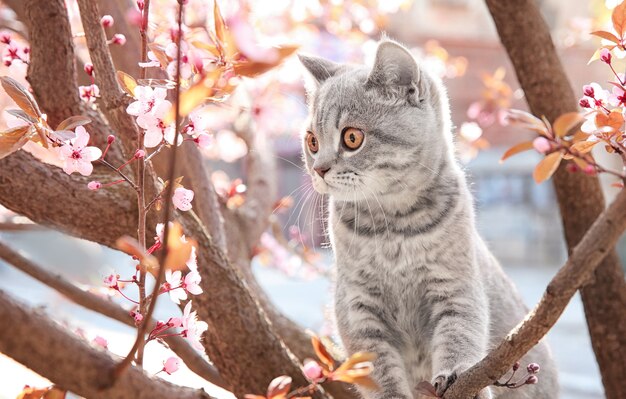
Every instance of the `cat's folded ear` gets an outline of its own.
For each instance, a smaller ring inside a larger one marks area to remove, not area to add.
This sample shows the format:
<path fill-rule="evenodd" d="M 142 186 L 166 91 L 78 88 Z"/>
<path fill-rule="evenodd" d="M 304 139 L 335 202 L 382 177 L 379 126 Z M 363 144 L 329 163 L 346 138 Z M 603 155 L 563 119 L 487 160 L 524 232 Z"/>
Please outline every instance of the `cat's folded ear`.
<path fill-rule="evenodd" d="M 368 87 L 385 86 L 405 86 L 418 85 L 420 78 L 420 72 L 416 61 L 406 48 L 393 40 L 383 39 L 379 44 L 377 50 L 373 67 L 367 81 Z"/>
<path fill-rule="evenodd" d="M 303 65 L 307 70 L 312 78 L 314 87 L 321 85 L 326 80 L 334 75 L 340 69 L 341 65 L 332 61 L 317 57 L 298 54 L 298 57 Z"/>

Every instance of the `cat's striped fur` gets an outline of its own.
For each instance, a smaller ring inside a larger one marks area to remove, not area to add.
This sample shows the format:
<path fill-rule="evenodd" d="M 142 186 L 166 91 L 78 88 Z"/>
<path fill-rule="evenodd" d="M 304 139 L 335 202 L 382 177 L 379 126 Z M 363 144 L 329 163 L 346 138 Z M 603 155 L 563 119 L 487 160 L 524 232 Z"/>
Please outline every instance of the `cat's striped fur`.
<path fill-rule="evenodd" d="M 330 237 L 336 260 L 335 309 L 338 329 L 347 352 L 372 351 L 378 355 L 373 374 L 381 389 L 375 392 L 362 390 L 365 398 L 417 398 L 414 388 L 421 380 L 433 381 L 443 391 L 458 374 L 477 362 L 524 317 L 526 310 L 516 290 L 476 232 L 472 199 L 464 175 L 455 158 L 452 141 L 450 115 L 447 96 L 441 83 L 421 68 L 405 48 L 389 39 L 379 44 L 374 67 L 342 65 L 314 57 L 300 57 L 313 79 L 309 88 L 310 118 L 307 130 L 315 135 L 319 148 L 314 154 L 304 143 L 304 158 L 317 192 L 330 195 Z M 492 387 L 482 391 L 478 398 L 555 399 L 558 395 L 556 371 L 546 344 L 540 343 L 520 363 L 537 362 L 542 368 L 539 384 L 511 391 Z M 342 132 L 347 126 L 360 129 L 366 134 L 363 144 L 356 150 L 351 150 L 341 143 Z M 322 176 L 314 168 L 328 171 Z"/>

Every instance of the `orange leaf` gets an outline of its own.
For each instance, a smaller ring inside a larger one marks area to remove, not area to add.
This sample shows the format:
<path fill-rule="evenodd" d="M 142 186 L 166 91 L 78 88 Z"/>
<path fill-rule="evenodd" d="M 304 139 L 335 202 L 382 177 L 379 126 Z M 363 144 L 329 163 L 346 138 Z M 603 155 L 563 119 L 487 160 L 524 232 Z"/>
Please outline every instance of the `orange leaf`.
<path fill-rule="evenodd" d="M 0 81 L 2 86 L 6 92 L 21 109 L 30 116 L 36 119 L 40 119 L 41 113 L 36 102 L 32 96 L 22 85 L 12 78 L 7 76 L 1 76 Z"/>
<path fill-rule="evenodd" d="M 522 142 L 515 145 L 507 150 L 503 155 L 500 160 L 500 163 L 504 162 L 504 161 L 510 157 L 519 153 L 522 152 L 533 149 L 533 145 L 532 141 L 525 141 L 527 142 Z"/>
<path fill-rule="evenodd" d="M 579 158 L 573 158 L 573 160 L 576 164 L 579 167 L 584 170 L 589 164 L 585 161 Z"/>
<path fill-rule="evenodd" d="M 226 39 L 226 32 L 227 28 L 219 8 L 218 1 L 214 0 L 214 16 L 215 32 L 220 43 L 223 43 Z"/>
<path fill-rule="evenodd" d="M 156 258 L 150 254 L 147 254 L 143 249 L 139 243 L 135 238 L 128 236 L 122 236 L 116 240 L 115 246 L 121 251 L 127 254 L 132 256 L 140 261 L 140 262 L 146 269 L 152 273 L 155 273 L 158 268 L 158 263 Z"/>
<path fill-rule="evenodd" d="M 618 36 L 621 38 L 623 37 L 626 30 L 626 2 L 623 2 L 614 8 L 612 14 L 612 20 L 613 26 Z"/>
<path fill-rule="evenodd" d="M 599 140 L 597 141 L 580 141 L 576 143 L 573 144 L 570 148 L 573 152 L 577 152 L 580 154 L 585 154 L 591 151 L 594 146 L 600 142 Z"/>
<path fill-rule="evenodd" d="M 197 247 L 197 244 L 195 240 L 187 238 L 183 239 L 183 232 L 182 227 L 179 223 L 175 222 L 169 227 L 168 234 L 168 242 L 167 255 L 164 261 L 164 267 L 168 270 L 180 270 L 185 266 L 191 255 L 193 247 Z"/>
<path fill-rule="evenodd" d="M 595 123 L 597 128 L 605 127 L 609 127 L 615 131 L 621 128 L 624 123 L 624 118 L 620 110 L 614 109 L 607 115 L 603 113 L 598 112 L 595 117 Z"/>
<path fill-rule="evenodd" d="M 579 124 L 584 120 L 584 116 L 580 113 L 576 112 L 570 112 L 561 115 L 556 119 L 552 126 L 553 128 L 553 132 L 559 137 L 563 137 L 574 127 Z"/>
<path fill-rule="evenodd" d="M 148 46 L 150 50 L 155 56 L 161 65 L 162 68 L 166 68 L 168 65 L 170 61 L 170 59 L 167 55 L 163 47 L 159 45 L 156 43 L 149 43 Z"/>
<path fill-rule="evenodd" d="M 317 355 L 320 360 L 326 365 L 329 370 L 334 370 L 335 362 L 334 358 L 330 354 L 318 336 L 312 335 L 311 339 L 313 348 Z"/>
<path fill-rule="evenodd" d="M 135 97 L 134 92 L 137 86 L 137 82 L 133 77 L 126 73 L 121 71 L 116 71 L 116 77 L 118 82 L 123 90 L 128 94 L 133 97 Z"/>
<path fill-rule="evenodd" d="M 65 399 L 67 392 L 58 388 L 54 386 L 52 386 L 44 396 L 44 399 Z"/>
<path fill-rule="evenodd" d="M 271 381 L 270 385 L 268 386 L 267 395 L 267 399 L 285 399 L 289 391 L 292 382 L 292 378 L 288 376 L 279 376 Z"/>
<path fill-rule="evenodd" d="M 360 363 L 371 362 L 375 360 L 377 356 L 373 353 L 369 352 L 357 352 L 349 357 L 344 363 L 337 368 L 337 372 L 352 369 L 356 365 Z"/>
<path fill-rule="evenodd" d="M 558 167 L 564 155 L 560 152 L 555 152 L 546 156 L 536 167 L 533 173 L 533 177 L 536 183 L 540 183 L 546 180 L 551 177 Z"/>
<path fill-rule="evenodd" d="M 236 74 L 240 76 L 253 77 L 268 71 L 277 66 L 286 58 L 293 54 L 298 48 L 297 46 L 285 46 L 277 48 L 279 55 L 275 61 L 271 63 L 259 62 L 246 62 L 235 64 L 233 68 Z"/>
<path fill-rule="evenodd" d="M 244 399 L 268 399 L 264 396 L 250 394 L 246 394 L 245 396 L 244 394 Z"/>
<path fill-rule="evenodd" d="M 620 39 L 613 34 L 613 33 L 605 31 L 593 31 L 595 32 L 591 32 L 591 34 L 610 41 L 616 44 L 620 44 Z"/>
<path fill-rule="evenodd" d="M 74 130 L 77 126 L 81 126 L 90 123 L 91 119 L 85 116 L 79 116 L 72 116 L 64 120 L 57 126 L 56 130 Z"/>
<path fill-rule="evenodd" d="M 0 133 L 0 159 L 5 157 L 18 150 L 30 140 L 34 134 L 34 130 L 31 125 L 25 125 L 12 128 Z"/>
<path fill-rule="evenodd" d="M 219 58 L 220 57 L 222 56 L 216 45 L 202 42 L 198 41 L 194 41 L 191 43 L 194 47 L 205 50 L 209 52 Z"/>

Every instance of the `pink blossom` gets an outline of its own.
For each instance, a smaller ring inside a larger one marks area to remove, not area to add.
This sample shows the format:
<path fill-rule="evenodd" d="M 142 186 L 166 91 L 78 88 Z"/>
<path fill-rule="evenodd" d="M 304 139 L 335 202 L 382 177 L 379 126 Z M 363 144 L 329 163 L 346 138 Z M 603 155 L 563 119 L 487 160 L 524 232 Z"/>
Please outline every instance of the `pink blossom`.
<path fill-rule="evenodd" d="M 585 95 L 584 99 L 590 102 L 589 103 L 595 107 L 599 107 L 606 104 L 609 99 L 609 91 L 603 89 L 597 82 L 593 82 L 588 85 L 583 86 L 583 94 Z"/>
<path fill-rule="evenodd" d="M 549 140 L 544 137 L 537 137 L 537 138 L 533 140 L 533 147 L 540 153 L 544 154 L 551 150 L 551 144 Z"/>
<path fill-rule="evenodd" d="M 619 106 L 626 104 L 626 94 L 625 90 L 621 87 L 613 86 L 611 95 L 609 96 L 608 100 L 611 105 L 616 107 Z"/>
<path fill-rule="evenodd" d="M 322 367 L 315 360 L 309 359 L 304 362 L 303 368 L 303 372 L 306 378 L 312 382 L 316 382 L 322 379 L 324 376 Z"/>
<path fill-rule="evenodd" d="M 93 170 L 92 162 L 96 161 L 103 154 L 99 148 L 91 146 L 87 146 L 90 136 L 82 126 L 79 126 L 75 129 L 76 137 L 67 142 L 57 150 L 60 158 L 64 161 L 63 170 L 68 174 L 78 171 L 82 176 L 89 176 Z"/>
<path fill-rule="evenodd" d="M 601 61 L 606 63 L 610 65 L 612 56 L 610 50 L 606 48 L 602 48 L 600 52 L 600 57 Z"/>
<path fill-rule="evenodd" d="M 118 287 L 118 275 L 114 274 L 112 274 L 108 276 L 103 280 L 106 285 L 110 288 L 117 289 Z"/>
<path fill-rule="evenodd" d="M 159 67 L 161 66 L 160 62 L 156 56 L 153 51 L 148 51 L 147 56 L 149 60 L 149 61 L 145 62 L 141 62 L 140 61 L 139 66 L 143 68 L 155 67 Z"/>
<path fill-rule="evenodd" d="M 92 76 L 93 72 L 94 69 L 93 64 L 89 63 L 85 63 L 84 66 L 84 70 L 87 75 Z"/>
<path fill-rule="evenodd" d="M 190 344 L 195 348 L 199 350 L 203 350 L 203 347 L 200 341 L 202 334 L 208 329 L 208 325 L 206 322 L 197 320 L 197 314 L 195 311 L 191 312 L 192 301 L 189 301 L 184 308 L 183 317 L 181 318 L 182 336 L 189 341 Z"/>
<path fill-rule="evenodd" d="M 99 96 L 99 88 L 97 85 L 93 84 L 92 85 L 84 86 L 79 86 L 79 92 L 80 96 L 84 101 L 92 103 L 96 101 L 96 100 Z"/>
<path fill-rule="evenodd" d="M 105 349 L 108 349 L 108 341 L 104 338 L 100 336 L 96 336 L 92 341 L 92 343 Z"/>
<path fill-rule="evenodd" d="M 108 28 L 114 25 L 114 20 L 112 16 L 110 15 L 104 15 L 101 19 L 100 21 L 101 25 L 105 28 Z"/>
<path fill-rule="evenodd" d="M 137 312 L 133 312 L 132 315 L 136 323 L 140 323 L 143 319 L 143 315 L 141 313 Z"/>
<path fill-rule="evenodd" d="M 197 260 L 196 247 L 192 246 L 191 254 L 189 259 L 187 260 L 186 265 L 190 270 L 190 271 L 194 271 L 197 272 Z"/>
<path fill-rule="evenodd" d="M 135 153 L 133 158 L 140 159 L 145 157 L 145 151 L 140 149 L 138 149 Z"/>
<path fill-rule="evenodd" d="M 201 148 L 208 148 L 213 145 L 214 141 L 212 136 L 206 133 L 200 133 L 194 138 L 194 142 Z"/>
<path fill-rule="evenodd" d="M 101 188 L 102 186 L 102 184 L 98 181 L 92 181 L 87 184 L 89 185 L 87 185 L 90 190 L 95 191 Z"/>
<path fill-rule="evenodd" d="M 201 281 L 201 277 L 199 273 L 195 271 L 191 271 L 185 276 L 183 284 L 184 289 L 189 293 L 193 295 L 200 295 L 203 291 L 199 284 Z"/>
<path fill-rule="evenodd" d="M 176 43 L 171 42 L 165 47 L 165 52 L 168 57 L 172 59 L 166 68 L 166 70 L 170 77 L 174 78 L 176 75 L 177 62 L 177 58 L 178 52 Z M 193 73 L 192 68 L 188 61 L 189 61 L 187 55 L 188 47 L 184 40 L 181 44 L 181 52 L 180 75 L 182 79 L 189 79 Z"/>
<path fill-rule="evenodd" d="M 166 291 L 167 290 L 171 300 L 176 304 L 180 304 L 181 300 L 187 300 L 187 295 L 186 291 L 182 287 L 182 272 L 178 270 L 173 272 L 170 270 L 166 270 L 165 275 L 166 282 L 163 287 Z"/>
<path fill-rule="evenodd" d="M 197 111 L 190 114 L 188 123 L 183 128 L 183 132 L 192 136 L 192 137 L 196 137 L 200 134 L 205 132 L 208 128 L 209 124 L 209 120 L 206 115 L 201 112 L 203 111 Z"/>
<path fill-rule="evenodd" d="M 176 189 L 174 194 L 172 198 L 173 203 L 176 208 L 182 211 L 187 211 L 192 209 L 191 201 L 193 200 L 194 194 L 193 190 L 189 190 L 182 187 Z"/>
<path fill-rule="evenodd" d="M 119 33 L 114 35 L 111 41 L 112 44 L 120 45 L 124 45 L 126 43 L 126 39 L 125 35 Z"/>
<path fill-rule="evenodd" d="M 170 125 L 166 125 L 163 120 L 171 108 L 172 104 L 166 99 L 167 94 L 167 90 L 163 88 L 157 88 L 153 89 L 147 86 L 137 86 L 135 89 L 135 96 L 136 100 L 127 107 L 127 113 L 131 115 L 137 116 L 137 124 L 142 128 L 146 130 L 144 141 L 144 145 L 150 148 L 155 147 L 161 143 L 164 137 L 169 138 L 173 141 L 174 128 Z"/>
<path fill-rule="evenodd" d="M 176 357 L 170 357 L 164 362 L 164 366 L 162 370 L 163 371 L 170 375 L 178 370 L 180 366 L 180 360 Z"/>

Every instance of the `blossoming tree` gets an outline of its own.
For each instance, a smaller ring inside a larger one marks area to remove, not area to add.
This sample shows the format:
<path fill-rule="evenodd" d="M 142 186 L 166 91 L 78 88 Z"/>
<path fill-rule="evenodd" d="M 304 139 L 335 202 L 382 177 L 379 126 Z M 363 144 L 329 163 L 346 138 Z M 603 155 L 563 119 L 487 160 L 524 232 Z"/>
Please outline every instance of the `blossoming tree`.
<path fill-rule="evenodd" d="M 45 1 L 6 1 L 26 27 L 28 42 L 5 33 L 1 38 L 4 65 L 12 66 L 16 75 L 26 73 L 28 84 L 10 76 L 1 77 L 2 88 L 14 102 L 12 127 L 0 134 L 0 203 L 39 224 L 124 251 L 137 265 L 132 273 L 111 273 L 102 284 L 128 301 L 127 309 L 108 302 L 52 274 L 0 242 L 0 257 L 81 305 L 137 328 L 136 340 L 128 354 L 119 360 L 106 351 L 107 341 L 101 336 L 89 343 L 67 331 L 42 312 L 35 312 L 0 291 L 0 319 L 13 321 L 12 328 L 0 328 L 0 351 L 52 381 L 56 386 L 24 390 L 23 397 L 51 397 L 69 391 L 85 397 L 207 398 L 206 392 L 177 386 L 160 379 L 159 375 L 176 373 L 182 362 L 205 380 L 248 398 L 323 397 L 354 398 L 345 382 L 375 387 L 370 379 L 372 353 L 358 353 L 339 362 L 318 337 L 310 337 L 273 307 L 250 273 L 249 264 L 276 205 L 274 167 L 265 136 L 244 126 L 237 127 L 239 138 L 247 146 L 245 191 L 237 181 L 217 193 L 199 150 L 215 144 L 203 106 L 220 103 L 247 79 L 275 68 L 297 49 L 290 45 L 266 47 L 256 42 L 243 5 L 225 21 L 217 2 L 196 9 L 192 0 Z M 525 79 L 548 61 L 528 62 L 534 58 L 514 58 L 523 43 L 511 37 L 511 20 L 551 58 L 549 65 L 558 64 L 547 31 L 532 1 L 487 1 L 513 60 L 531 107 L 539 118 L 520 112 L 509 113 L 509 118 L 541 134 L 538 139 L 515 147 L 506 155 L 533 148 L 547 156 L 534 171 L 537 181 L 548 179 L 563 160 L 571 160 L 570 173 L 557 171 L 557 191 L 601 196 L 594 174 L 612 173 L 624 179 L 624 172 L 602 168 L 589 154 L 591 147 L 603 142 L 609 150 L 624 155 L 623 125 L 624 77 L 617 73 L 612 97 L 593 84 L 585 88 L 580 105 L 591 110 L 582 133 L 571 134 L 584 118 L 573 109 L 544 107 Z M 584 223 L 573 223 L 571 214 L 563 214 L 572 255 L 552 281 L 540 303 L 498 347 L 460 377 L 444 397 L 466 399 L 490 383 L 513 388 L 537 381 L 538 365 L 530 364 L 520 382 L 510 382 L 519 365 L 515 362 L 550 329 L 574 293 L 586 284 L 600 263 L 599 276 L 620 275 L 612 247 L 626 226 L 626 195 L 623 190 L 608 210 L 601 209 L 601 200 L 571 205 L 586 212 Z M 597 34 L 610 42 L 597 55 L 612 68 L 612 50 L 624 50 L 625 5 L 614 10 L 616 33 Z M 144 352 L 149 341 L 167 345 L 177 356 L 162 359 L 162 369 L 152 376 L 142 370 Z M 153 319 L 156 303 L 168 296 L 183 312 L 163 320 Z M 609 365 L 602 369 L 609 396 L 619 398 L 618 374 Z M 592 298 L 603 298 L 606 282 L 584 287 Z M 475 145 L 480 136 L 475 123 L 466 125 L 465 134 Z M 588 319 L 611 333 L 620 330 L 600 321 L 590 309 Z M 611 307 L 605 313 L 621 321 L 625 314 Z M 549 70 L 553 82 L 562 82 L 562 70 Z M 596 352 L 602 366 L 606 350 L 598 345 Z M 417 388 L 425 395 L 433 390 L 425 383 Z M 473 119 L 482 120 L 482 111 L 475 110 Z M 623 296 L 623 286 L 615 286 L 613 291 Z M 499 380 L 514 366 L 510 379 Z M 622 354 L 626 345 L 619 345 L 613 352 Z M 130 18 L 119 17 L 131 6 Z M 568 91 L 564 84 L 551 92 Z M 497 71 L 491 82 L 503 80 Z M 82 24 L 80 35 L 71 31 Z M 74 42 L 84 37 L 83 48 Z M 252 113 L 263 113 L 257 104 Z M 604 338 L 599 332 L 593 342 Z"/>

